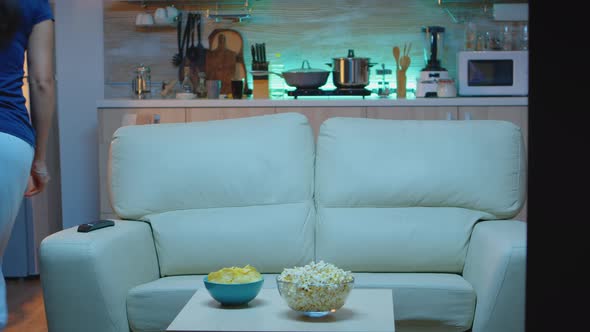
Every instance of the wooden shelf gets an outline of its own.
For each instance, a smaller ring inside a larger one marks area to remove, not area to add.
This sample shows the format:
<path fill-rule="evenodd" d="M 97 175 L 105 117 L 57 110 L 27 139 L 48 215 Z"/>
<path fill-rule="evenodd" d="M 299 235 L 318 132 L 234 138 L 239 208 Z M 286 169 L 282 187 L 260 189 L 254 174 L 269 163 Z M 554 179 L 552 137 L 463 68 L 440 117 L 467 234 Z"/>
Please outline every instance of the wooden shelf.
<path fill-rule="evenodd" d="M 176 7 L 181 11 L 196 11 L 194 10 L 185 9 L 182 7 L 190 6 L 199 8 L 207 18 L 213 19 L 217 22 L 224 21 L 241 22 L 251 18 L 252 6 L 251 7 L 252 0 L 195 0 L 125 0 L 129 3 L 139 3 L 142 8 L 146 8 L 149 6 L 158 7 L 174 5 Z M 155 29 L 147 26 L 141 26 L 141 30 L 153 30 Z"/>
<path fill-rule="evenodd" d="M 136 30 L 139 31 L 156 31 L 175 30 L 176 28 L 176 23 L 172 23 L 174 24 L 161 24 L 141 25 L 135 25 Z"/>

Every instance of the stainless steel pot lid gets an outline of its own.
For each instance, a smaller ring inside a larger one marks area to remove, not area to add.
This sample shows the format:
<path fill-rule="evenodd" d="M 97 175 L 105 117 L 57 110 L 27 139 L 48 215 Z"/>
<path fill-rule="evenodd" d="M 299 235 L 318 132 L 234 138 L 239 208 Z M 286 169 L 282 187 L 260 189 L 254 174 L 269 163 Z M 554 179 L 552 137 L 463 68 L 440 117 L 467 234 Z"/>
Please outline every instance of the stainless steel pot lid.
<path fill-rule="evenodd" d="M 353 49 L 349 49 L 348 52 L 348 56 L 346 57 L 341 57 L 333 58 L 333 60 L 338 60 L 336 61 L 343 60 L 362 60 L 369 61 L 370 58 L 366 57 L 355 57 Z"/>
<path fill-rule="evenodd" d="M 321 69 L 311 68 L 309 63 L 308 60 L 303 60 L 301 68 L 288 70 L 283 72 L 284 73 L 324 73 L 328 72 L 329 73 L 331 71 Z M 305 67 L 307 64 L 307 68 Z"/>

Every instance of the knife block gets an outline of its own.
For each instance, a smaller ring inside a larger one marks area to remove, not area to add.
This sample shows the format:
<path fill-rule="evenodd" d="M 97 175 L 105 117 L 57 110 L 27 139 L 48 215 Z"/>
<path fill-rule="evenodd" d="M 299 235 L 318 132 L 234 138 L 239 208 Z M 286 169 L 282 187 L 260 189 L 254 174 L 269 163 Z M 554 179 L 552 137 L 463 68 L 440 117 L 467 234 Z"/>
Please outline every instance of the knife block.
<path fill-rule="evenodd" d="M 265 77 L 267 78 L 254 77 L 253 80 L 253 98 L 256 99 L 268 99 L 270 95 L 269 92 L 269 83 L 268 76 Z"/>
<path fill-rule="evenodd" d="M 269 77 L 268 73 L 264 75 L 253 75 L 253 99 L 269 99 L 270 95 L 269 88 Z M 253 68 L 257 68 L 254 70 L 263 71 L 268 71 L 268 62 L 264 63 L 261 63 L 256 66 L 253 63 Z"/>

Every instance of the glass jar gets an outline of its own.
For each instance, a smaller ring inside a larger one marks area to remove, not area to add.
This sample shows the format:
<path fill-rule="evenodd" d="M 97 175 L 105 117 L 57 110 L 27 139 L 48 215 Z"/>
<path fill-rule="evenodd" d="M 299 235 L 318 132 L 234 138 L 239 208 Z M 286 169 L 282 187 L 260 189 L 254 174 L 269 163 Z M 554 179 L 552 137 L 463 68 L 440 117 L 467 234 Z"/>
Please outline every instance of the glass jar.
<path fill-rule="evenodd" d="M 502 28 L 502 50 L 507 51 L 511 51 L 513 48 L 513 30 L 511 25 L 509 24 L 505 24 Z"/>
<path fill-rule="evenodd" d="M 439 79 L 437 83 L 437 96 L 440 97 L 456 97 L 457 95 L 457 89 L 456 91 L 455 81 L 452 79 Z"/>
<path fill-rule="evenodd" d="M 150 67 L 143 64 L 141 64 L 135 68 L 134 77 L 132 81 L 132 90 L 134 94 L 140 96 L 148 94 L 151 92 L 151 71 Z"/>
<path fill-rule="evenodd" d="M 473 22 L 468 22 L 465 24 L 464 37 L 464 50 L 467 51 L 472 51 L 476 50 L 477 34 L 477 27 L 475 23 Z"/>

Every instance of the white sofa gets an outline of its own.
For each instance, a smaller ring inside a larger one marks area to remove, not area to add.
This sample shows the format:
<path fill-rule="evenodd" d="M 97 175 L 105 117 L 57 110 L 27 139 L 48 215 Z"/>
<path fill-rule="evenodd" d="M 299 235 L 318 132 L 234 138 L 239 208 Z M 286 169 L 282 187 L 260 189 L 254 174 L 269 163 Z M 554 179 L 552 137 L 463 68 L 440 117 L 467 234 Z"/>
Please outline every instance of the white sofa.
<path fill-rule="evenodd" d="M 112 207 L 119 217 L 115 226 L 81 234 L 71 227 L 45 238 L 40 247 L 41 277 L 49 332 L 163 331 L 195 291 L 204 291 L 202 276 L 221 267 L 252 265 L 265 275 L 265 288 L 276 288 L 274 277 L 285 268 L 322 260 L 355 273 L 355 288 L 392 288 L 397 331 L 455 331 L 494 332 L 524 331 L 526 236 L 526 222 L 511 220 L 521 209 L 525 195 L 526 163 L 522 134 L 517 126 L 503 121 L 405 121 L 352 118 L 330 118 L 321 127 L 316 145 L 307 118 L 297 112 L 218 121 L 121 127 L 114 135 L 111 146 L 109 182 Z"/>

